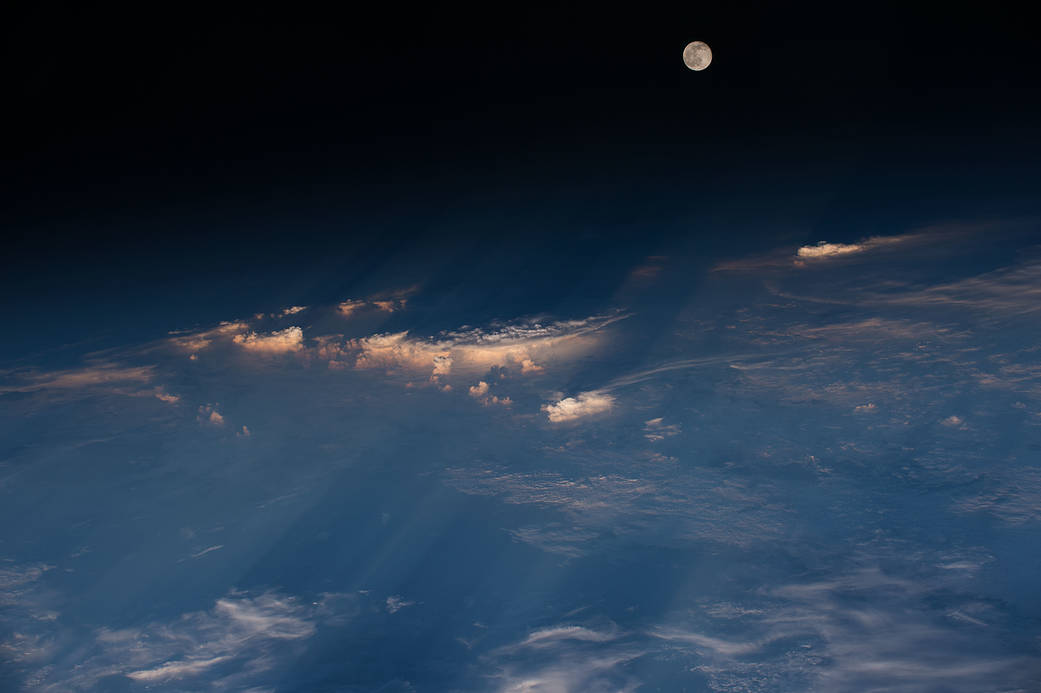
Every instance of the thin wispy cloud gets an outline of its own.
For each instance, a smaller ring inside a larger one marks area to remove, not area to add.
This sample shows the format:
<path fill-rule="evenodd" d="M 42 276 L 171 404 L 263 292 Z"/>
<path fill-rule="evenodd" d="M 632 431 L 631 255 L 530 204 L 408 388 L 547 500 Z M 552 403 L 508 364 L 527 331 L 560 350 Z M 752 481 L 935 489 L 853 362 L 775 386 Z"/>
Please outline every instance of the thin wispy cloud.
<path fill-rule="evenodd" d="M 11 393 L 26 393 L 44 390 L 75 390 L 129 383 L 145 383 L 153 379 L 155 366 L 127 366 L 114 363 L 99 363 L 94 365 L 73 369 L 50 371 L 12 371 L 0 372 L 0 394 Z"/>
<path fill-rule="evenodd" d="M 537 629 L 518 642 L 498 648 L 485 657 L 486 666 L 496 671 L 488 677 L 493 683 L 493 689 L 501 693 L 561 693 L 567 691 L 588 691 L 592 693 L 612 693 L 634 691 L 639 687 L 639 680 L 624 669 L 626 665 L 645 655 L 646 651 L 610 622 L 607 626 L 595 627 L 568 624 Z"/>
<path fill-rule="evenodd" d="M 99 628 L 83 646 L 76 667 L 45 667 L 33 676 L 37 690 L 49 691 L 95 690 L 100 681 L 120 677 L 154 686 L 174 687 L 178 690 L 243 690 L 269 682 L 273 670 L 289 665 L 322 623 L 338 621 L 343 602 L 334 595 L 323 595 L 317 600 L 306 602 L 278 592 L 255 594 L 233 592 L 215 601 L 210 609 L 186 613 L 168 621 L 155 621 L 141 626 L 119 629 Z M 197 558 L 217 549 L 212 547 L 193 556 Z M 18 656 L 19 663 L 30 664 L 24 657 Z"/>
<path fill-rule="evenodd" d="M 646 421 L 644 425 L 644 436 L 648 441 L 657 442 L 669 437 L 677 435 L 681 432 L 681 427 L 677 424 L 666 424 L 661 416 Z"/>

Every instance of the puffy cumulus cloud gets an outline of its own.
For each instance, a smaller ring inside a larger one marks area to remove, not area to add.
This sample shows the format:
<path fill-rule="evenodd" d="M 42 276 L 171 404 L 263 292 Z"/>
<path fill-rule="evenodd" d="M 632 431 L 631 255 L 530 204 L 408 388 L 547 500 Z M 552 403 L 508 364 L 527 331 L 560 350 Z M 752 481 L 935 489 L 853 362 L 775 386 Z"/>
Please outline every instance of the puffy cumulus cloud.
<path fill-rule="evenodd" d="M 217 410 L 216 405 L 203 405 L 199 407 L 197 419 L 201 423 L 207 423 L 216 426 L 222 426 L 225 422 L 223 415 Z"/>
<path fill-rule="evenodd" d="M 297 314 L 307 310 L 308 306 L 290 306 L 283 309 L 280 314 L 280 317 L 285 317 Z"/>
<path fill-rule="evenodd" d="M 19 595 L 14 590 L 37 581 L 48 571 L 53 570 L 56 566 L 40 563 L 0 568 L 0 605 L 8 606 L 12 599 Z"/>
<path fill-rule="evenodd" d="M 129 383 L 142 383 L 151 380 L 153 376 L 154 366 L 126 366 L 110 363 L 97 363 L 83 368 L 51 371 L 0 371 L 0 394 L 19 392 L 24 393 L 46 390 L 72 390 Z"/>
<path fill-rule="evenodd" d="M 522 359 L 520 363 L 522 374 L 528 374 L 541 372 L 545 369 L 530 359 Z"/>
<path fill-rule="evenodd" d="M 300 351 L 303 347 L 303 334 L 301 328 L 295 326 L 265 334 L 259 334 L 255 332 L 250 332 L 236 335 L 233 340 L 237 344 L 250 351 L 267 354 L 279 354 Z"/>
<path fill-rule="evenodd" d="M 612 395 L 598 391 L 579 393 L 576 397 L 568 397 L 551 404 L 543 405 L 542 410 L 547 414 L 549 421 L 556 423 L 572 421 L 610 411 L 614 407 L 615 399 Z"/>
<path fill-rule="evenodd" d="M 500 397 L 490 394 L 490 387 L 488 383 L 480 380 L 477 384 L 469 388 L 469 395 L 479 401 L 486 406 L 494 405 L 511 406 L 513 402 L 511 398 L 507 397 Z"/>

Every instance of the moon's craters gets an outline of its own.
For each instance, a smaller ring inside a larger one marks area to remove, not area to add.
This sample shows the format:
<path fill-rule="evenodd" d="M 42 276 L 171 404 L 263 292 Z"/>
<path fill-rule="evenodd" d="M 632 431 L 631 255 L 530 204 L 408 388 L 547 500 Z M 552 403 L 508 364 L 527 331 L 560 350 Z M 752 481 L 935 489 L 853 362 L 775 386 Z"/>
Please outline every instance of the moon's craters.
<path fill-rule="evenodd" d="M 710 64 L 712 60 L 712 52 L 710 47 L 705 43 L 701 41 L 693 41 L 686 45 L 683 51 L 683 61 L 688 68 L 695 71 L 700 71 L 706 69 Z"/>

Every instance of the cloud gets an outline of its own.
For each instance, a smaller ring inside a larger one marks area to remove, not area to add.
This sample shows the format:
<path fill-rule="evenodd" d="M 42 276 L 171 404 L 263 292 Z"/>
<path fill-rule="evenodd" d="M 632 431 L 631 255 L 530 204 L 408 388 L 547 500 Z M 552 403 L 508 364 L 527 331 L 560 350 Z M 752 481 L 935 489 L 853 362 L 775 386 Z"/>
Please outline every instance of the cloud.
<path fill-rule="evenodd" d="M 523 374 L 539 373 L 545 368 L 539 362 L 572 360 L 596 347 L 600 342 L 599 330 L 626 316 L 612 315 L 543 324 L 536 320 L 486 328 L 470 328 L 442 333 L 436 337 L 427 338 L 415 337 L 406 331 L 378 334 L 351 340 L 338 344 L 328 341 L 324 343 L 324 354 L 331 355 L 335 352 L 337 361 L 342 361 L 345 356 L 353 355 L 355 369 L 367 369 L 428 371 L 431 376 L 443 377 L 452 374 L 472 375 L 485 372 L 494 367 L 516 367 Z"/>
<path fill-rule="evenodd" d="M 200 684 L 208 689 L 264 681 L 263 672 L 270 670 L 275 662 L 285 656 L 283 647 L 311 637 L 316 631 L 314 607 L 304 606 L 291 597 L 269 592 L 255 597 L 237 593 L 218 599 L 210 611 L 189 613 L 170 623 L 153 623 L 142 628 L 122 631 L 100 630 L 95 637 L 102 651 L 84 667 L 96 674 L 118 672 L 134 680 L 150 682 L 178 681 L 195 678 L 202 674 L 216 674 L 216 680 Z M 212 671 L 218 664 L 222 665 L 219 674 Z"/>
<path fill-rule="evenodd" d="M 952 415 L 945 418 L 940 421 L 941 425 L 951 428 L 964 428 L 964 422 L 962 418 L 956 415 Z"/>
<path fill-rule="evenodd" d="M 48 571 L 53 570 L 55 566 L 42 563 L 31 564 L 5 568 L 0 568 L 0 605 L 7 605 L 14 589 L 28 585 L 37 581 Z"/>
<path fill-rule="evenodd" d="M 919 237 L 916 233 L 911 235 L 893 236 L 884 237 L 880 236 L 871 237 L 853 244 L 833 243 L 821 241 L 815 245 L 803 246 L 796 251 L 797 258 L 804 260 L 823 260 L 867 252 L 876 249 L 908 242 Z"/>
<path fill-rule="evenodd" d="M 226 321 L 221 323 L 216 327 L 203 330 L 172 332 L 169 342 L 180 350 L 194 353 L 209 348 L 215 339 L 228 337 L 249 327 L 248 323 L 240 321 Z"/>
<path fill-rule="evenodd" d="M 651 442 L 655 442 L 663 440 L 668 437 L 675 436 L 681 432 L 681 427 L 676 424 L 663 424 L 663 418 L 657 417 L 646 421 L 644 427 L 645 434 L 644 437 Z"/>
<path fill-rule="evenodd" d="M 488 383 L 484 381 L 480 381 L 475 385 L 470 387 L 468 392 L 470 396 L 476 399 L 486 406 L 494 405 L 511 406 L 513 402 L 511 398 L 507 397 L 501 398 L 495 395 L 491 395 L 489 391 L 490 387 Z"/>
<path fill-rule="evenodd" d="M 126 366 L 110 363 L 99 363 L 84 368 L 52 371 L 12 371 L 0 372 L 0 376 L 6 383 L 0 385 L 0 394 L 34 392 L 44 390 L 75 390 L 122 383 L 142 383 L 151 380 L 155 366 Z"/>
<path fill-rule="evenodd" d="M 275 672 L 290 667 L 322 624 L 341 625 L 349 615 L 352 602 L 346 595 L 323 594 L 308 602 L 274 591 L 255 594 L 234 591 L 215 601 L 210 609 L 189 612 L 172 619 L 119 629 L 101 628 L 82 640 L 77 651 L 75 666 L 37 666 L 29 679 L 35 682 L 34 689 L 49 691 L 97 690 L 100 683 L 122 677 L 161 689 L 204 691 L 241 690 L 259 690 L 279 675 Z M 19 652 L 16 661 L 23 666 L 35 663 Z"/>
<path fill-rule="evenodd" d="M 160 389 L 155 392 L 155 396 L 160 400 L 167 403 L 174 404 L 180 401 L 180 397 L 176 395 L 170 394 Z"/>
<path fill-rule="evenodd" d="M 347 300 L 338 304 L 337 308 L 341 315 L 345 317 L 349 317 L 366 305 L 365 301 Z"/>
<path fill-rule="evenodd" d="M 199 422 L 206 423 L 217 426 L 222 426 L 225 422 L 223 415 L 216 409 L 216 405 L 201 405 L 198 410 L 198 414 L 197 419 Z"/>
<path fill-rule="evenodd" d="M 282 310 L 279 317 L 285 317 L 297 314 L 307 310 L 308 306 L 291 306 Z"/>
<path fill-rule="evenodd" d="M 526 638 L 520 643 L 520 647 L 543 647 L 550 646 L 562 640 L 569 640 L 598 643 L 607 642 L 615 640 L 619 637 L 618 629 L 600 630 L 574 625 L 567 625 L 540 629 L 530 632 Z"/>
<path fill-rule="evenodd" d="M 295 326 L 265 334 L 260 334 L 252 332 L 236 335 L 232 341 L 251 351 L 268 354 L 277 354 L 295 352 L 303 349 L 303 334 L 301 328 Z"/>
<path fill-rule="evenodd" d="M 929 229 L 905 234 L 890 236 L 872 236 L 853 243 L 839 243 L 824 241 L 795 248 L 793 253 L 791 247 L 780 249 L 766 254 L 721 262 L 713 268 L 713 272 L 726 271 L 787 270 L 828 265 L 831 261 L 872 254 L 885 249 L 909 251 L 911 247 L 916 247 L 923 244 L 944 242 L 957 235 L 966 235 L 964 231 Z"/>
<path fill-rule="evenodd" d="M 865 564 L 854 570 L 820 580 L 761 588 L 749 604 L 716 604 L 702 612 L 711 618 L 673 613 L 673 619 L 695 621 L 685 626 L 675 624 L 649 629 L 648 634 L 663 641 L 675 653 L 686 653 L 694 670 L 702 673 L 715 691 L 828 690 L 866 690 L 895 693 L 940 689 L 964 693 L 981 690 L 1017 690 L 1039 673 L 1039 658 L 1007 654 L 1001 643 L 1004 634 L 981 632 L 989 607 L 958 591 L 958 576 L 939 574 L 907 579 Z M 923 573 L 923 565 L 916 566 L 914 573 Z"/>
<path fill-rule="evenodd" d="M 530 359 L 522 359 L 520 363 L 522 374 L 528 374 L 540 372 L 544 370 L 543 367 L 537 364 Z"/>
<path fill-rule="evenodd" d="M 337 308 L 339 313 L 344 317 L 350 317 L 362 311 L 373 310 L 388 313 L 398 312 L 406 309 L 408 297 L 417 291 L 419 287 L 410 287 L 410 288 L 394 292 L 372 296 L 365 300 L 349 299 L 338 304 Z"/>
<path fill-rule="evenodd" d="M 192 554 L 191 558 L 196 559 L 200 558 L 203 556 L 212 552 L 217 551 L 223 548 L 223 545 L 213 545 L 202 550 L 196 553 Z"/>
<path fill-rule="evenodd" d="M 566 475 L 549 471 L 521 473 L 492 469 L 447 469 L 445 482 L 464 494 L 499 497 L 504 503 L 536 506 L 547 511 L 541 524 L 506 530 L 513 538 L 546 551 L 567 556 L 585 555 L 604 537 L 637 541 L 651 537 L 653 542 L 687 546 L 702 541 L 745 547 L 776 540 L 782 534 L 784 509 L 779 503 L 778 492 L 754 491 L 720 473 L 702 469 L 698 476 L 677 478 L 673 469 L 653 459 L 643 464 L 626 454 L 615 471 L 605 470 L 609 457 L 601 457 L 595 470 L 585 475 Z"/>
<path fill-rule="evenodd" d="M 580 691 L 592 693 L 614 693 L 635 691 L 640 683 L 625 669 L 625 665 L 645 655 L 646 651 L 631 641 L 628 635 L 611 623 L 600 628 L 568 624 L 536 629 L 518 642 L 498 648 L 485 657 L 487 664 L 498 669 L 498 673 L 489 678 L 499 681 L 495 689 L 501 693 L 562 693 L 570 691 Z"/>
<path fill-rule="evenodd" d="M 1037 467 L 1016 468 L 986 475 L 982 481 L 985 490 L 975 495 L 961 500 L 953 505 L 956 513 L 985 513 L 997 518 L 1008 525 L 1016 526 L 1031 523 L 1041 523 L 1041 468 Z"/>
<path fill-rule="evenodd" d="M 396 613 L 402 609 L 414 605 L 415 601 L 408 601 L 397 595 L 388 596 L 385 602 L 386 610 L 392 614 Z"/>
<path fill-rule="evenodd" d="M 908 286 L 902 291 L 892 291 L 885 294 L 872 293 L 864 296 L 865 302 L 887 303 L 902 306 L 967 308 L 984 312 L 1010 315 L 1027 314 L 1041 310 L 1041 263 L 1033 262 L 997 270 L 957 281 L 940 284 L 922 289 Z"/>
<path fill-rule="evenodd" d="M 549 421 L 556 423 L 573 421 L 578 419 L 596 415 L 609 411 L 614 407 L 615 400 L 612 395 L 596 391 L 592 391 L 579 394 L 575 397 L 564 398 L 553 404 L 543 405 L 542 410 L 546 412 Z"/>

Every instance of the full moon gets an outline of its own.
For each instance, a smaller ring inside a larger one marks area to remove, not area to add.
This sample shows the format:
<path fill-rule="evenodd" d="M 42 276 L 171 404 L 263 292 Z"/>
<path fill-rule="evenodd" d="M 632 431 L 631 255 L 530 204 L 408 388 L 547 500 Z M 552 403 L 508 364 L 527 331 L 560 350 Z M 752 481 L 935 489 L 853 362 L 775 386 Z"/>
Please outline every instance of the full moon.
<path fill-rule="evenodd" d="M 694 41 L 687 44 L 683 51 L 683 61 L 688 68 L 695 71 L 701 71 L 707 68 L 710 64 L 712 60 L 712 52 L 709 46 L 705 43 L 701 41 Z"/>

